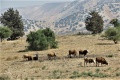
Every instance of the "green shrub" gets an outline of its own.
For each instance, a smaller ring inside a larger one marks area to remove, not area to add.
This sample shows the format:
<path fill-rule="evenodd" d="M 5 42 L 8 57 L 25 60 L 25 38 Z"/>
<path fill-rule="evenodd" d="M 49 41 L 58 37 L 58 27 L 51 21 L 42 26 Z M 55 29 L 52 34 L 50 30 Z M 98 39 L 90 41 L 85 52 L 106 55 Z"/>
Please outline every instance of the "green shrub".
<path fill-rule="evenodd" d="M 113 57 L 113 54 L 110 54 L 105 57 Z"/>
<path fill-rule="evenodd" d="M 10 80 L 10 77 L 8 76 L 0 76 L 0 80 Z"/>
<path fill-rule="evenodd" d="M 56 79 L 58 79 L 62 77 L 62 72 L 59 70 L 54 70 L 52 75 L 51 78 Z"/>
<path fill-rule="evenodd" d="M 74 79 L 72 78 L 76 78 L 80 77 L 79 72 L 77 71 L 75 71 L 71 74 L 73 75 L 69 77 L 71 78 Z"/>
<path fill-rule="evenodd" d="M 93 75 L 94 77 L 103 78 L 108 77 L 108 75 L 103 73 L 96 73 Z"/>
<path fill-rule="evenodd" d="M 100 72 L 100 69 L 96 69 L 95 72 L 98 73 Z"/>
<path fill-rule="evenodd" d="M 91 71 L 79 73 L 75 71 L 75 72 L 72 73 L 72 77 L 71 75 L 70 78 L 74 78 L 85 77 L 91 77 L 104 78 L 109 76 L 109 75 L 102 73 L 98 72 L 101 70 L 97 69 L 96 68 L 96 73 L 91 72 Z"/>
<path fill-rule="evenodd" d="M 56 41 L 55 40 L 55 35 L 53 31 L 48 28 L 42 30 L 38 30 L 37 32 L 30 32 L 29 36 L 28 34 L 27 36 L 27 40 L 26 40 L 29 44 L 29 45 L 28 49 L 31 50 L 45 50 L 51 48 L 57 48 L 57 44 L 58 45 Z"/>
<path fill-rule="evenodd" d="M 117 75 L 115 76 L 120 76 L 120 72 L 119 72 L 115 74 Z"/>
<path fill-rule="evenodd" d="M 109 40 L 113 40 L 116 45 L 117 43 L 117 41 L 120 40 L 120 33 L 118 29 L 116 28 L 108 28 L 110 29 L 106 30 L 105 35 Z"/>
<path fill-rule="evenodd" d="M 0 26 L 0 35 L 1 43 L 3 39 L 6 38 L 10 37 L 12 34 L 13 32 L 10 30 L 11 29 L 5 26 Z"/>

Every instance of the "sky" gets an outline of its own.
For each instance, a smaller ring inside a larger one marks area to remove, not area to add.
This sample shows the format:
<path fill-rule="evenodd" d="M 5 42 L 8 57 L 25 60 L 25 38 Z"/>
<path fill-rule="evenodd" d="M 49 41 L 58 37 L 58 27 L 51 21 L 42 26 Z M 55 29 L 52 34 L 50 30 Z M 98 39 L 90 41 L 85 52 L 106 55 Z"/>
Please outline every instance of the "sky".
<path fill-rule="evenodd" d="M 45 3 L 52 2 L 62 2 L 71 1 L 75 1 L 73 0 L 0 0 L 0 10 L 7 8 L 11 8 L 20 7 L 24 7 L 37 5 L 41 5 Z"/>

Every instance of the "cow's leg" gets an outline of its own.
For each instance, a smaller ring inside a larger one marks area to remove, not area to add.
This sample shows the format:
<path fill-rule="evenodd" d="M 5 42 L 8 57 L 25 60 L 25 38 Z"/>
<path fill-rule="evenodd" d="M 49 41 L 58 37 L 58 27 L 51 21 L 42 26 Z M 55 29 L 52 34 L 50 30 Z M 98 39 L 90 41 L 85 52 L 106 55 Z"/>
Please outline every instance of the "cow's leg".
<path fill-rule="evenodd" d="M 84 68 L 85 66 L 85 60 L 84 62 Z"/>
<path fill-rule="evenodd" d="M 80 55 L 79 53 L 79 57 L 80 59 Z"/>
<path fill-rule="evenodd" d="M 50 57 L 48 55 L 48 60 L 50 60 Z"/>
<path fill-rule="evenodd" d="M 96 68 L 97 66 L 97 60 L 96 62 Z"/>
<path fill-rule="evenodd" d="M 54 55 L 54 60 L 56 60 L 56 57 Z"/>
<path fill-rule="evenodd" d="M 74 57 L 77 57 L 75 53 Z"/>

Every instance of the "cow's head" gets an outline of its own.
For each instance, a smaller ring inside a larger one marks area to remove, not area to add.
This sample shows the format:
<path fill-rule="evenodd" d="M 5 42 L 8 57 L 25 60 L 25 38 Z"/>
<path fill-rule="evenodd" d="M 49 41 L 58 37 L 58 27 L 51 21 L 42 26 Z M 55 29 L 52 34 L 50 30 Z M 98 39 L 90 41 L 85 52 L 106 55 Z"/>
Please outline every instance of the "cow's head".
<path fill-rule="evenodd" d="M 84 50 L 84 53 L 89 53 L 88 50 Z"/>

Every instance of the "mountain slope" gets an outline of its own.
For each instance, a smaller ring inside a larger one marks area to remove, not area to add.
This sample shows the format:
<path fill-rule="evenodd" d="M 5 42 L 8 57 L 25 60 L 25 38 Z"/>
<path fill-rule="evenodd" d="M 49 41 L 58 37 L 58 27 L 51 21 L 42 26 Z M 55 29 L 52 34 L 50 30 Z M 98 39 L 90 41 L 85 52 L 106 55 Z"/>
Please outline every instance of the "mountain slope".
<path fill-rule="evenodd" d="M 18 10 L 23 17 L 24 18 L 26 19 L 22 20 L 25 22 L 25 31 L 27 31 L 27 33 L 31 30 L 33 31 L 39 29 L 49 27 L 55 31 L 57 35 L 62 33 L 78 31 L 83 30 L 81 31 L 85 30 L 85 26 L 84 21 L 88 15 L 89 12 L 94 10 L 98 12 L 103 17 L 104 23 L 104 27 L 107 26 L 107 25 L 111 19 L 116 18 L 118 18 L 120 21 L 120 0 L 76 0 L 72 2 L 67 2 L 53 3 L 49 3 L 39 6 L 38 5 L 36 6 L 22 8 L 18 8 Z M 33 29 L 29 29 L 30 26 Z M 38 21 L 33 21 L 32 20 L 36 20 Z M 31 21 L 33 22 L 31 24 Z M 34 22 L 34 26 L 33 24 Z M 26 20 L 27 19 L 29 20 Z"/>

